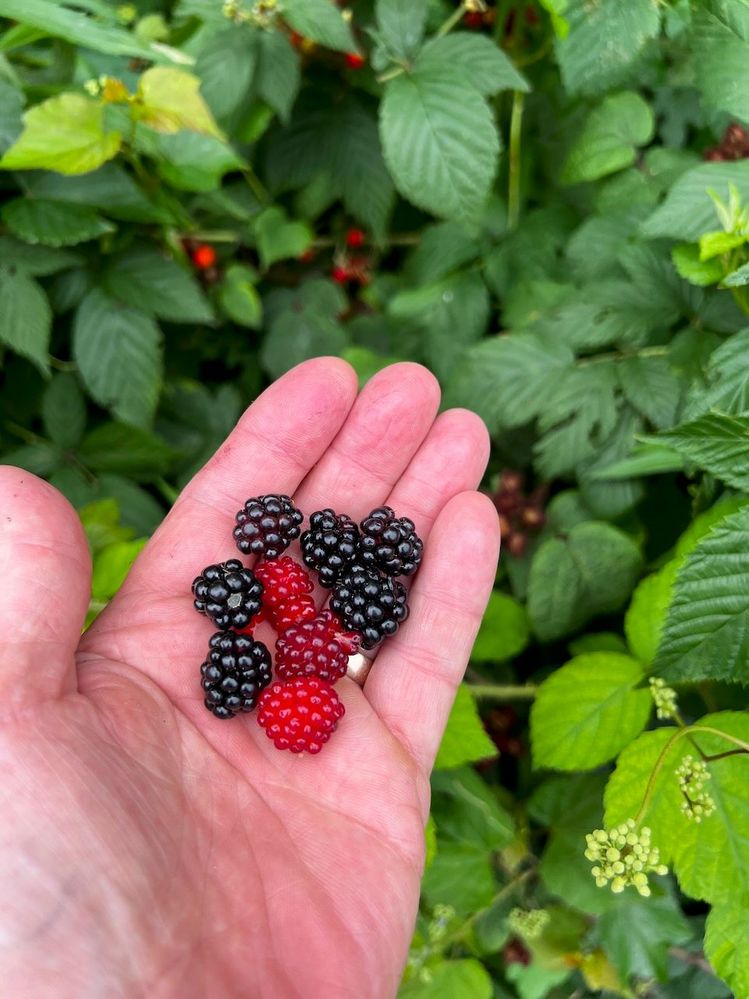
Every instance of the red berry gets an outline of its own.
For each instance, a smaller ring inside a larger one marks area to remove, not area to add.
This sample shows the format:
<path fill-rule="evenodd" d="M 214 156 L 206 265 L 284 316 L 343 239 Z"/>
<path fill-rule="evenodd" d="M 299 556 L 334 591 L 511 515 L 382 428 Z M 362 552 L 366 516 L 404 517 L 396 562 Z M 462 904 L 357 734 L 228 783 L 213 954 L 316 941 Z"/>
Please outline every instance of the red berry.
<path fill-rule="evenodd" d="M 246 627 L 239 629 L 235 629 L 238 634 L 252 635 L 256 627 L 260 624 L 267 621 L 268 617 L 264 608 L 262 608 L 257 614 L 253 616 L 250 622 Z"/>
<path fill-rule="evenodd" d="M 478 11 L 468 11 L 464 16 L 464 23 L 467 27 L 475 30 L 481 28 L 484 22 L 484 17 L 482 13 Z"/>
<path fill-rule="evenodd" d="M 316 257 L 316 252 L 314 248 L 310 247 L 299 255 L 298 260 L 303 263 L 310 263 L 314 261 Z"/>
<path fill-rule="evenodd" d="M 257 578 L 263 583 L 264 589 L 263 599 L 264 603 L 270 610 L 274 610 L 294 599 L 303 595 L 312 593 L 314 586 L 312 579 L 305 569 L 291 557 L 285 556 L 278 559 L 262 561 L 256 565 L 254 571 Z"/>
<path fill-rule="evenodd" d="M 308 594 L 302 594 L 276 607 L 268 606 L 267 611 L 268 616 L 276 631 L 280 634 L 287 630 L 291 626 L 315 617 L 317 613 L 317 608 L 313 597 Z"/>
<path fill-rule="evenodd" d="M 303 35 L 295 31 L 291 31 L 289 38 L 291 43 L 294 48 L 298 49 L 302 48 L 303 44 L 305 40 Z"/>
<path fill-rule="evenodd" d="M 345 57 L 345 62 L 349 69 L 354 70 L 359 70 L 365 65 L 366 61 L 365 57 L 357 53 L 347 53 Z"/>
<path fill-rule="evenodd" d="M 358 651 L 361 637 L 354 633 L 345 631 L 339 619 L 330 610 L 323 610 L 316 618 L 303 621 L 291 627 L 280 636 L 276 644 L 276 672 L 282 679 L 287 680 L 297 676 L 314 675 L 332 684 L 344 676 L 348 665 L 348 657 Z"/>
<path fill-rule="evenodd" d="M 539 14 L 533 6 L 528 5 L 525 9 L 524 14 L 526 23 L 531 26 L 536 26 L 539 22 Z"/>
<path fill-rule="evenodd" d="M 198 244 L 192 252 L 191 256 L 193 263 L 198 269 L 205 270 L 211 268 L 216 262 L 217 257 L 215 249 L 211 246 L 207 244 Z"/>
<path fill-rule="evenodd" d="M 522 942 L 518 938 L 513 938 L 503 948 L 502 955 L 505 965 L 517 964 L 528 965 L 531 963 L 531 954 Z"/>
<path fill-rule="evenodd" d="M 299 677 L 284 683 L 277 681 L 265 689 L 258 702 L 258 721 L 277 749 L 288 750 L 294 753 L 306 752 L 312 754 L 318 754 L 346 711 L 332 686 L 318 677 Z"/>
<path fill-rule="evenodd" d="M 360 229 L 356 228 L 352 228 L 347 231 L 345 239 L 347 246 L 351 248 L 357 248 L 362 246 L 366 239 L 366 234 Z"/>
<path fill-rule="evenodd" d="M 332 278 L 336 283 L 343 284 L 347 283 L 350 275 L 348 269 L 339 265 L 334 267 L 331 273 Z"/>

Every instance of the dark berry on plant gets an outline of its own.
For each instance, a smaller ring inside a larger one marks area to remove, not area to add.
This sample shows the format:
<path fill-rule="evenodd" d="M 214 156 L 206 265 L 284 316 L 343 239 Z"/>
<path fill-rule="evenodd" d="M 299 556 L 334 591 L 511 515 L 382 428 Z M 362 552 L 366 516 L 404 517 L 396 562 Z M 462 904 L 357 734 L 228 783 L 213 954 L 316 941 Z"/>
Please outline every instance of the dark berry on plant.
<path fill-rule="evenodd" d="M 246 568 L 238 559 L 232 559 L 225 562 L 206 567 L 194 581 L 192 587 L 195 608 L 210 618 L 220 630 L 240 630 L 248 627 L 253 617 L 260 611 L 263 592 L 262 584 L 251 570 Z"/>
<path fill-rule="evenodd" d="M 258 721 L 277 749 L 317 754 L 329 738 L 346 711 L 332 686 L 318 677 L 297 677 L 287 682 L 274 681 L 260 696 L 258 708 Z"/>
<path fill-rule="evenodd" d="M 288 555 L 277 559 L 269 561 L 262 561 L 255 566 L 255 574 L 264 585 L 264 606 L 268 608 L 277 608 L 295 598 L 313 592 L 314 586 L 312 579 L 303 566 Z"/>
<path fill-rule="evenodd" d="M 310 528 L 301 535 L 301 548 L 305 564 L 318 573 L 320 584 L 327 588 L 333 587 L 343 572 L 356 556 L 359 540 L 359 531 L 357 525 L 345 514 L 337 515 L 330 507 L 310 515 Z"/>
<path fill-rule="evenodd" d="M 300 676 L 314 675 L 332 684 L 344 676 L 347 669 L 349 656 L 354 654 L 359 650 L 360 638 L 358 634 L 345 631 L 341 622 L 330 610 L 324 610 L 314 618 L 293 625 L 280 636 L 276 644 L 275 666 L 277 675 L 285 680 Z"/>
<path fill-rule="evenodd" d="M 245 554 L 254 554 L 270 559 L 278 558 L 300 534 L 303 515 L 295 506 L 289 496 L 270 494 L 248 499 L 236 516 L 236 525 L 233 532 L 238 548 Z"/>
<path fill-rule="evenodd" d="M 221 719 L 228 719 L 240 712 L 249 712 L 254 708 L 262 691 L 272 680 L 271 656 L 266 646 L 249 636 L 226 632 L 219 632 L 211 636 L 208 655 L 201 667 L 201 683 L 206 694 L 204 702 L 206 707 Z"/>
<path fill-rule="evenodd" d="M 345 628 L 361 635 L 363 649 L 372 649 L 384 638 L 394 635 L 408 615 L 406 592 L 402 584 L 360 563 L 355 563 L 348 568 L 333 591 L 330 603 L 331 608 L 340 618 Z"/>
<path fill-rule="evenodd" d="M 267 607 L 269 621 L 280 635 L 292 626 L 315 617 L 317 613 L 317 608 L 313 597 L 308 594 L 301 594 L 275 607 Z"/>
<path fill-rule="evenodd" d="M 406 576 L 414 574 L 420 565 L 423 551 L 423 543 L 416 533 L 413 521 L 405 517 L 397 518 L 390 507 L 385 506 L 373 510 L 361 523 L 361 536 L 359 548 L 361 561 L 368 566 L 377 568 L 389 576 Z"/>

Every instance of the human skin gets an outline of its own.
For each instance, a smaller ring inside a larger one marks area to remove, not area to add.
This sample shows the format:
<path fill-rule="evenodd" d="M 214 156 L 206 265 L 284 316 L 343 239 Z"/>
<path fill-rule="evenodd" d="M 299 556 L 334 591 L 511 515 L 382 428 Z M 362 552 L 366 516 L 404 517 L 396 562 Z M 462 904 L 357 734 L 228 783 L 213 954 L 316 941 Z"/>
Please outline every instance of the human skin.
<path fill-rule="evenodd" d="M 485 427 L 470 411 L 437 412 L 440 392 L 432 374 L 415 364 L 396 364 L 377 374 L 359 394 L 354 370 L 336 358 L 307 361 L 276 382 L 250 407 L 222 447 L 188 486 L 137 561 L 119 594 L 81 638 L 90 587 L 90 557 L 77 515 L 60 493 L 26 471 L 0 466 L 0 735 L 0 993 L 16 999 L 222 999 L 235 996 L 274 999 L 385 999 L 396 995 L 418 906 L 431 766 L 494 579 L 499 541 L 496 513 L 490 500 L 474 491 L 485 469 L 489 446 Z M 221 722 L 204 709 L 197 677 L 213 626 L 193 609 L 189 584 L 203 566 L 237 555 L 230 535 L 235 515 L 247 496 L 287 491 L 307 514 L 326 505 L 360 518 L 382 502 L 413 518 L 425 543 L 424 563 L 411 588 L 411 617 L 378 654 L 363 692 L 347 677 L 336 686 L 347 713 L 319 757 L 277 752 L 252 715 Z"/>

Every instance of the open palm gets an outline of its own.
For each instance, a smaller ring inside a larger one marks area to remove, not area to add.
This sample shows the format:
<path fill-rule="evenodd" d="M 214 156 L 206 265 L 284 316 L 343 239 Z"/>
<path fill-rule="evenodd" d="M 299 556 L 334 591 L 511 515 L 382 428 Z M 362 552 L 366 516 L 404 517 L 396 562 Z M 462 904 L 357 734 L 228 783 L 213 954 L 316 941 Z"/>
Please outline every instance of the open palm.
<path fill-rule="evenodd" d="M 490 501 L 475 492 L 489 452 L 485 428 L 465 410 L 437 414 L 439 392 L 433 376 L 415 364 L 394 365 L 373 378 L 358 396 L 354 371 L 337 359 L 318 359 L 295 368 L 256 400 L 219 452 L 191 482 L 132 570 L 121 592 L 81 640 L 80 633 L 89 594 L 90 557 L 76 515 L 55 489 L 17 468 L 0 469 L 0 625 L 3 635 L 0 669 L 0 977 L 5 995 L 21 997 L 304 997 L 392 997 L 397 990 L 418 901 L 430 767 L 493 580 L 498 546 L 497 519 Z M 248 495 L 287 491 L 306 514 L 327 505 L 358 518 L 384 501 L 414 520 L 426 543 L 424 564 L 411 590 L 411 618 L 379 654 L 363 692 L 348 678 L 337 685 L 347 714 L 319 757 L 277 752 L 251 715 L 220 722 L 204 709 L 197 677 L 213 627 L 193 610 L 189 584 L 203 566 L 236 555 L 231 536 L 234 515 Z"/>

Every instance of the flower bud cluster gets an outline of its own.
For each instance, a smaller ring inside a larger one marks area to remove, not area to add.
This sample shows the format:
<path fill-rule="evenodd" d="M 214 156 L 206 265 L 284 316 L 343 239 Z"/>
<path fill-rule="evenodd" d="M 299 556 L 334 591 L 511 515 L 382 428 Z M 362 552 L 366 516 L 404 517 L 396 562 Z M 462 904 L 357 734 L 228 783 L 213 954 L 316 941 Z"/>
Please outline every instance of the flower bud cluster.
<path fill-rule="evenodd" d="M 539 938 L 550 921 L 550 915 L 546 909 L 525 910 L 517 907 L 511 910 L 507 919 L 507 926 L 513 934 L 526 940 L 533 940 Z"/>
<path fill-rule="evenodd" d="M 679 767 L 675 771 L 684 800 L 681 805 L 681 809 L 687 818 L 697 823 L 710 816 L 715 810 L 715 801 L 708 792 L 704 790 L 705 784 L 712 778 L 706 763 L 689 755 L 684 757 Z"/>
<path fill-rule="evenodd" d="M 668 869 L 660 861 L 659 849 L 651 845 L 651 831 L 648 827 L 637 828 L 634 819 L 629 820 L 609 830 L 598 829 L 587 835 L 585 857 L 593 863 L 592 873 L 599 887 L 610 885 L 612 892 L 619 893 L 631 885 L 643 896 L 651 895 L 648 874 L 665 875 Z"/>
<path fill-rule="evenodd" d="M 651 677 L 649 680 L 651 694 L 656 710 L 656 714 L 659 719 L 671 719 L 675 718 L 677 711 L 676 693 L 672 688 L 668 687 L 663 679 L 659 677 Z"/>

